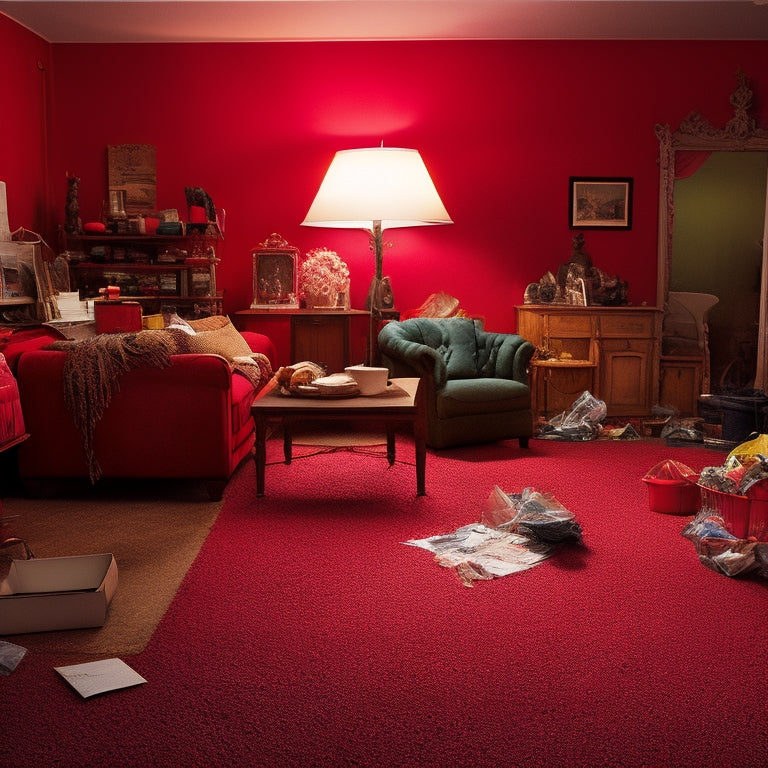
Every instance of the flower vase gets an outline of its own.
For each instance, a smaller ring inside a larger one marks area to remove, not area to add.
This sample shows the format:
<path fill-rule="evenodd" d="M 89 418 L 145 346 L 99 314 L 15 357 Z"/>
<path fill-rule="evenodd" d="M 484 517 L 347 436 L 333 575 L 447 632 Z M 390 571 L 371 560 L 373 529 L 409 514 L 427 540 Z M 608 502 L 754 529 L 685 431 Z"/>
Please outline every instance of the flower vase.
<path fill-rule="evenodd" d="M 306 293 L 306 305 L 308 309 L 331 309 L 337 306 L 337 292 L 328 292 L 326 293 L 314 294 Z"/>

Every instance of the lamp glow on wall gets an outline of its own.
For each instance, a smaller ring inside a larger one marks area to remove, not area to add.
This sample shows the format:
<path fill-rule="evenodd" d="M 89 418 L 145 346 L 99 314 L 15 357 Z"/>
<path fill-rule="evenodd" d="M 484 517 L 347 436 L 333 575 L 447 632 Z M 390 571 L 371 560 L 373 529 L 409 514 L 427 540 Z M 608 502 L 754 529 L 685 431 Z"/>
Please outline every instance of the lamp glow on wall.
<path fill-rule="evenodd" d="M 392 308 L 391 292 L 388 299 L 382 296 L 383 274 L 383 230 L 391 228 L 445 224 L 453 224 L 438 194 L 421 156 L 418 150 L 382 147 L 345 150 L 336 153 L 302 225 L 332 228 L 361 228 L 368 232 L 375 257 L 375 271 L 367 302 L 373 319 L 374 310 Z"/>

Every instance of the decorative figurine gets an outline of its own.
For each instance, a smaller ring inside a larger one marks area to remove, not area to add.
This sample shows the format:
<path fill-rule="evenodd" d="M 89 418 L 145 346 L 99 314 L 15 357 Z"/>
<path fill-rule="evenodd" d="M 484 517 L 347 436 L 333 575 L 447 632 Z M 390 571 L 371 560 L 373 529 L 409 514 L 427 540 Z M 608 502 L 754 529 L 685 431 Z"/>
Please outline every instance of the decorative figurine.
<path fill-rule="evenodd" d="M 79 213 L 79 202 L 78 197 L 80 178 L 67 174 L 67 189 L 65 215 L 65 230 L 67 234 L 80 234 L 82 231 L 82 222 Z"/>

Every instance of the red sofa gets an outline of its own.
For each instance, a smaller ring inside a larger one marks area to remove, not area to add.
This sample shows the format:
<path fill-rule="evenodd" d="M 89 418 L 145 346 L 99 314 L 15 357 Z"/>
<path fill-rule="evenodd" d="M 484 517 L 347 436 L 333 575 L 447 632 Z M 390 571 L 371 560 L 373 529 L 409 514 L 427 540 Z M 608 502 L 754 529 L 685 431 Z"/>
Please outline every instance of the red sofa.
<path fill-rule="evenodd" d="M 249 454 L 255 437 L 250 408 L 255 389 L 248 377 L 233 372 L 226 359 L 216 354 L 187 353 L 172 355 L 170 368 L 140 367 L 123 374 L 118 389 L 95 429 L 94 450 L 104 478 L 196 479 L 206 482 L 211 499 L 220 499 L 229 478 L 241 461 Z M 73 479 L 88 479 L 89 471 L 83 448 L 83 438 L 65 404 L 63 374 L 66 351 L 39 349 L 12 350 L 11 344 L 4 350 L 19 383 L 22 411 L 29 438 L 18 447 L 18 473 L 30 495 L 41 495 L 52 482 Z M 251 350 L 265 354 L 274 366 L 277 351 L 270 339 L 260 333 L 242 332 Z M 25 342 L 26 347 L 41 346 L 39 338 Z"/>

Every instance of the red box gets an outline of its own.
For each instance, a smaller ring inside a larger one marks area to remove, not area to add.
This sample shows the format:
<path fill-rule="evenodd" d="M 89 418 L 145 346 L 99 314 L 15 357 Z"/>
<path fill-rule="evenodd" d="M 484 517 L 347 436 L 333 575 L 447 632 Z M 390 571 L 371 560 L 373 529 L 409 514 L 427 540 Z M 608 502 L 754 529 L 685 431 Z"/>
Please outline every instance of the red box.
<path fill-rule="evenodd" d="M 104 302 L 95 301 L 94 306 L 95 329 L 97 334 L 106 333 L 129 333 L 142 331 L 142 314 L 141 305 L 137 302 L 124 301 Z"/>
<path fill-rule="evenodd" d="M 728 531 L 738 538 L 745 539 L 753 538 L 759 541 L 768 541 L 768 481 L 764 480 L 756 483 L 749 489 L 746 495 L 731 494 L 700 486 L 703 506 L 713 510 L 723 519 L 725 527 Z"/>

